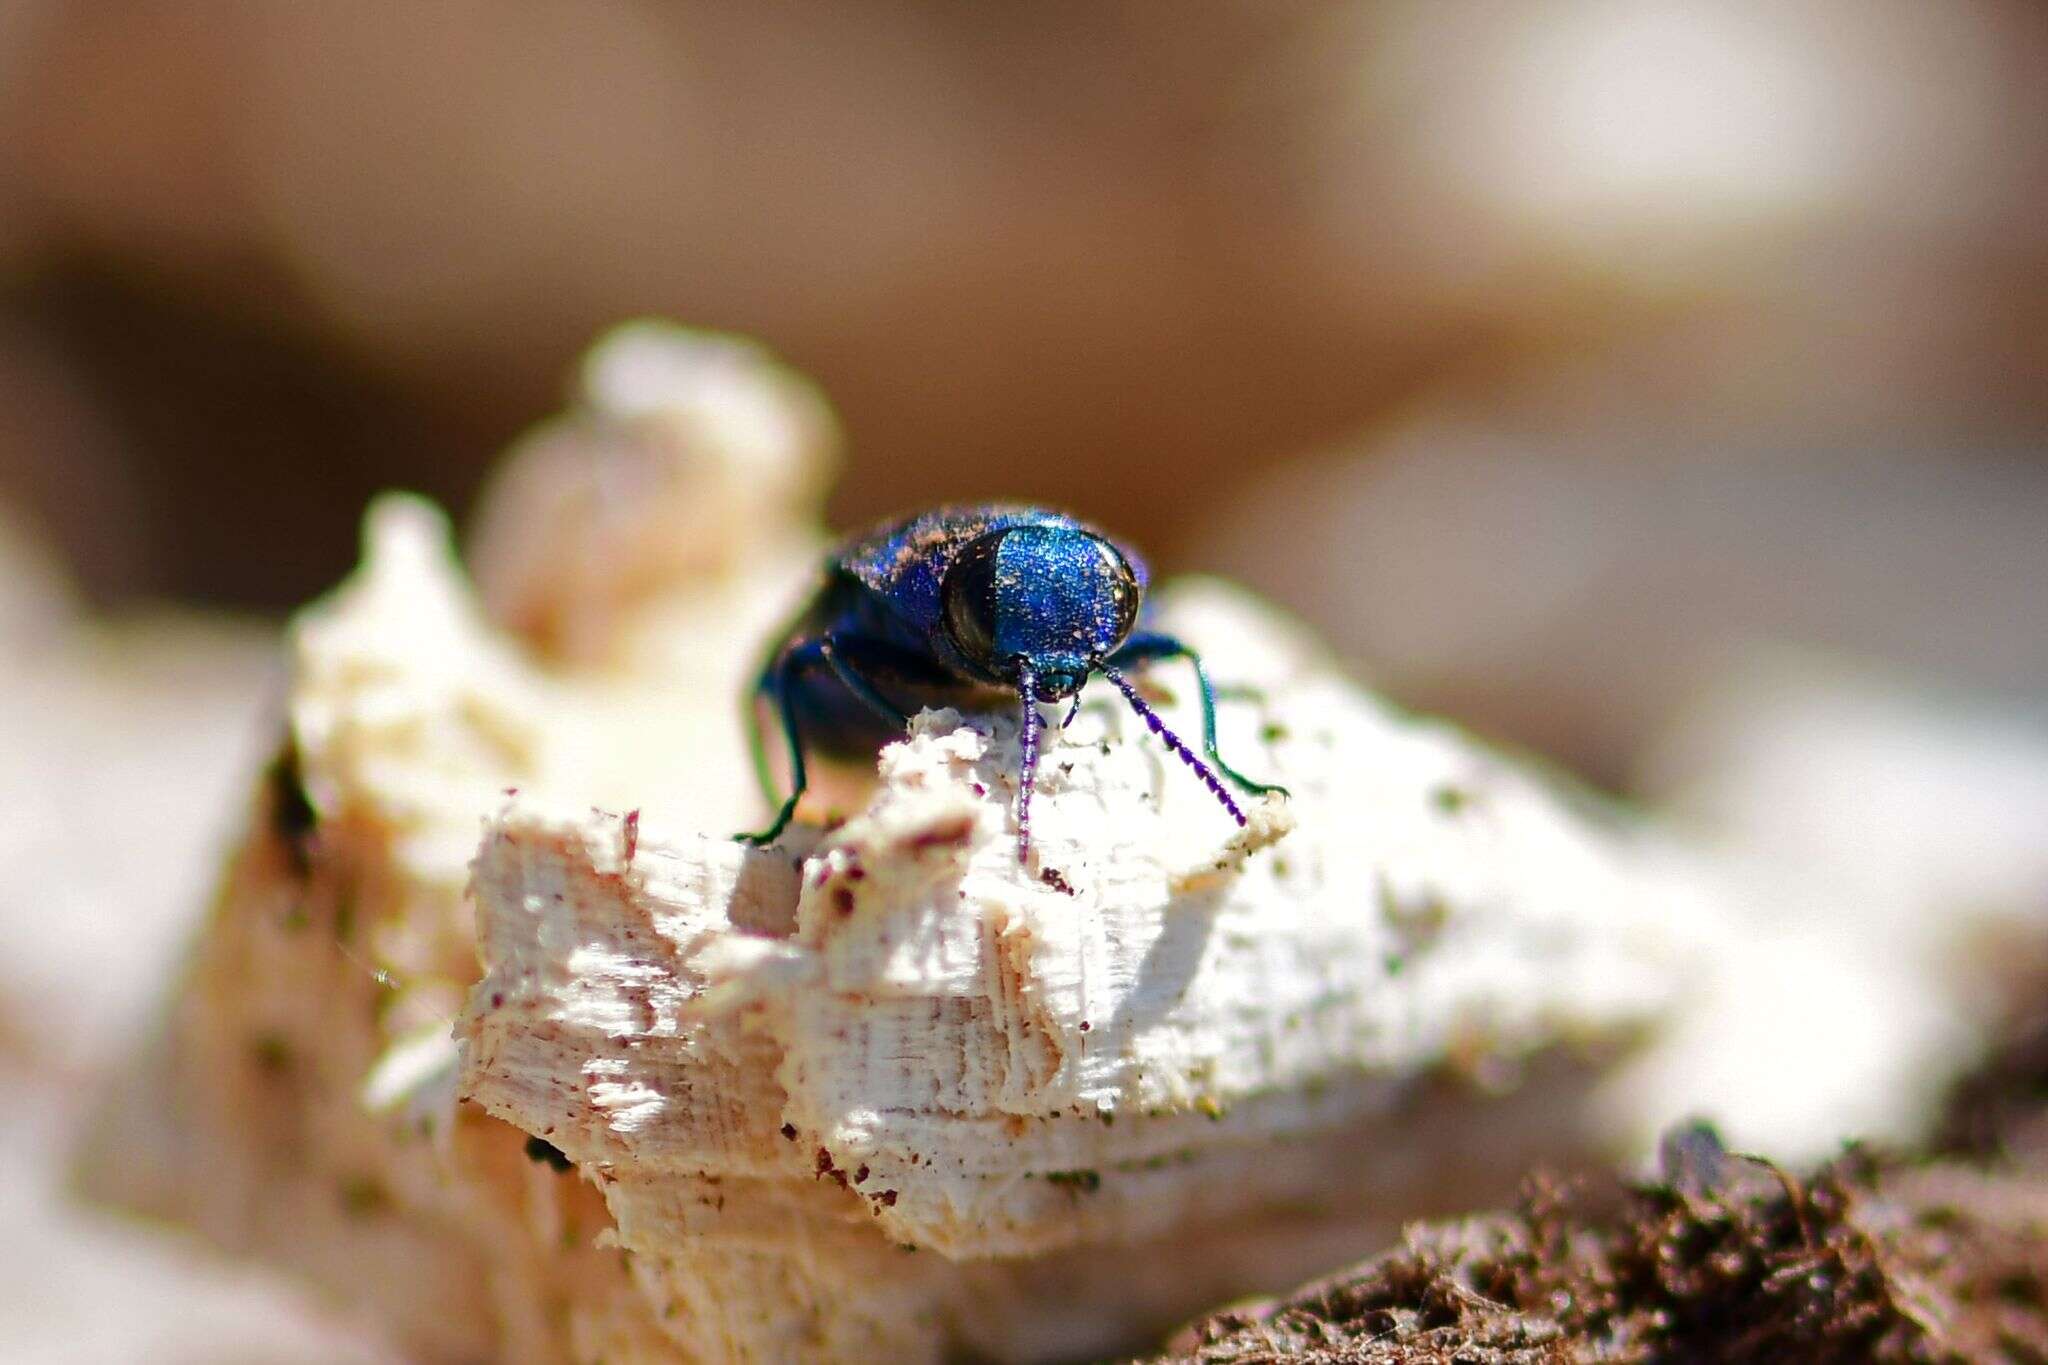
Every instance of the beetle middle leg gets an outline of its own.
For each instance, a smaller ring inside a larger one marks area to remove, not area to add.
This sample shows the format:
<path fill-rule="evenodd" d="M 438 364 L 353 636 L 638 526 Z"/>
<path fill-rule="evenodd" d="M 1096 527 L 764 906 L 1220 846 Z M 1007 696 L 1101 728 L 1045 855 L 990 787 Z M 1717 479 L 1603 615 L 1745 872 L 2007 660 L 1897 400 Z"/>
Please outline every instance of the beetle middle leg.
<path fill-rule="evenodd" d="M 1221 758 L 1217 745 L 1214 689 L 1199 655 L 1176 638 L 1159 632 L 1141 631 L 1130 636 L 1107 662 L 1113 667 L 1184 657 L 1191 665 L 1197 678 L 1203 725 L 1203 750 L 1210 762 L 1242 790 L 1257 795 L 1272 793 L 1289 794 L 1284 786 L 1256 782 L 1242 775 Z"/>

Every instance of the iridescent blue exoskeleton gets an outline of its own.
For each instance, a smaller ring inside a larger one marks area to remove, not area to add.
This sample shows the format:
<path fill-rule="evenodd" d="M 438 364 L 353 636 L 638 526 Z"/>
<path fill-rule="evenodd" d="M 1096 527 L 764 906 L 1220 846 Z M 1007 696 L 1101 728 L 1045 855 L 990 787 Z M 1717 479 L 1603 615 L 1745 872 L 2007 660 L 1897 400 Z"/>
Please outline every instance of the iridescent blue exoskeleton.
<path fill-rule="evenodd" d="M 783 832 L 807 786 L 805 751 L 862 759 L 903 733 L 911 712 L 926 707 L 983 708 L 1021 702 L 1021 767 L 1017 823 L 1019 860 L 1027 860 L 1042 702 L 1075 699 L 1090 675 L 1101 674 L 1118 689 L 1155 734 L 1197 774 L 1240 826 L 1247 818 L 1215 774 L 1217 770 L 1250 794 L 1285 790 L 1251 781 L 1227 766 L 1216 752 L 1214 691 L 1197 654 L 1169 635 L 1143 628 L 1146 575 L 1142 562 L 1104 534 L 1065 515 L 1035 507 L 999 506 L 943 507 L 879 527 L 842 545 L 826 563 L 824 582 L 764 669 L 749 705 L 755 756 L 770 802 L 776 798 L 760 730 L 760 699 L 774 703 L 787 741 L 792 789 L 768 829 L 741 838 L 765 844 Z M 1187 658 L 1199 686 L 1208 767 L 1162 723 L 1121 671 L 1135 663 Z"/>

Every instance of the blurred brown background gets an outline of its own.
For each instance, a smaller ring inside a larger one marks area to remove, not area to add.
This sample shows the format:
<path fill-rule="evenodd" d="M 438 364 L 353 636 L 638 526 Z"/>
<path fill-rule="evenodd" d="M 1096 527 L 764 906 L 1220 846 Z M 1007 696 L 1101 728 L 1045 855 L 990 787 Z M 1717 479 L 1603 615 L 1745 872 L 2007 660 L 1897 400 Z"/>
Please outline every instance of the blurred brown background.
<path fill-rule="evenodd" d="M 1127 532 L 1172 568 L 1226 568 L 1301 610 L 1394 690 L 1614 773 L 1705 641 L 1787 634 L 2028 697 L 2048 693 L 2048 551 L 2048 10 L 2034 0 L 1728 0 L 1486 4 L 871 4 L 189 5 L 18 0 L 0 9 L 0 498 L 55 542 L 93 596 L 286 608 L 344 572 L 366 496 L 402 484 L 464 506 L 505 441 L 556 406 L 572 358 L 606 324 L 648 312 L 757 335 L 819 381 L 843 414 L 852 455 L 832 508 L 841 525 L 942 498 L 1005 495 L 1060 502 Z"/>

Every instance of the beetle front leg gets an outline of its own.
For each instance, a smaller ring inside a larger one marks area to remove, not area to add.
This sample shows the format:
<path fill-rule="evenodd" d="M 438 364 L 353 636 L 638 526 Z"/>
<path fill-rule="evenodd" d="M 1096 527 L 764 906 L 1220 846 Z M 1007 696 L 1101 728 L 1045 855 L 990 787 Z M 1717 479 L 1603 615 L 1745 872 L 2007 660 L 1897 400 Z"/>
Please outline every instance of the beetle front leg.
<path fill-rule="evenodd" d="M 781 722 L 788 755 L 792 789 L 767 830 L 735 836 L 738 840 L 758 846 L 772 843 L 787 827 L 808 784 L 803 745 L 793 696 L 793 682 L 806 670 L 827 662 L 825 641 L 820 637 L 796 642 L 783 651 L 763 673 L 750 700 L 749 710 L 753 753 L 764 793 L 772 804 L 776 796 L 766 758 L 766 749 L 759 718 L 759 703 L 764 694 L 774 700 Z"/>
<path fill-rule="evenodd" d="M 763 673 L 750 700 L 749 714 L 753 756 L 763 791 L 771 805 L 777 800 L 760 724 L 759 703 L 764 694 L 775 701 L 788 752 L 793 791 L 780 805 L 775 821 L 764 831 L 736 836 L 743 841 L 758 845 L 772 843 L 788 825 L 807 786 L 807 773 L 793 686 L 802 673 L 828 668 L 842 685 L 884 720 L 896 727 L 907 726 L 910 717 L 880 692 L 865 671 L 865 664 L 888 663 L 886 650 L 860 637 L 828 634 L 791 643 Z"/>
<path fill-rule="evenodd" d="M 1255 782 L 1236 771 L 1221 758 L 1217 747 L 1214 691 L 1206 670 L 1198 654 L 1174 637 L 1158 632 L 1143 631 L 1133 634 L 1107 661 L 1115 667 L 1182 657 L 1189 661 L 1197 678 L 1202 715 L 1204 752 L 1211 763 L 1241 789 L 1255 795 L 1274 793 L 1289 795 L 1285 786 Z"/>

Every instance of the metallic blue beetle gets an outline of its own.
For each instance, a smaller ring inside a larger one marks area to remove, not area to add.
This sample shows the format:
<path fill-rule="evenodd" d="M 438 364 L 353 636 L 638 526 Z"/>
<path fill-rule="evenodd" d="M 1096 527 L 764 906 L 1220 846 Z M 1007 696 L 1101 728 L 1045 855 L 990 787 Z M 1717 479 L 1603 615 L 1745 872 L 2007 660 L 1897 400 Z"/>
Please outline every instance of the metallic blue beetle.
<path fill-rule="evenodd" d="M 792 789 L 768 829 L 739 837 L 760 845 L 781 835 L 806 788 L 805 748 L 839 757 L 864 758 L 903 733 L 911 712 L 928 706 L 978 710 L 1016 698 L 1023 706 L 1017 855 L 1027 861 L 1042 702 L 1075 699 L 1091 674 L 1105 676 L 1169 748 L 1193 769 L 1240 826 L 1247 819 L 1213 771 L 1164 725 L 1120 671 L 1136 663 L 1186 657 L 1199 683 L 1206 754 L 1215 768 L 1248 793 L 1285 791 L 1238 775 L 1217 755 L 1213 689 L 1197 655 L 1171 636 L 1140 628 L 1146 579 L 1143 563 L 1103 534 L 1063 514 L 1033 507 L 989 505 L 940 508 L 882 526 L 841 545 L 825 565 L 824 581 L 763 670 L 749 704 L 753 748 L 764 791 L 776 799 L 761 732 L 759 702 L 765 697 L 777 707 L 788 750 Z"/>

